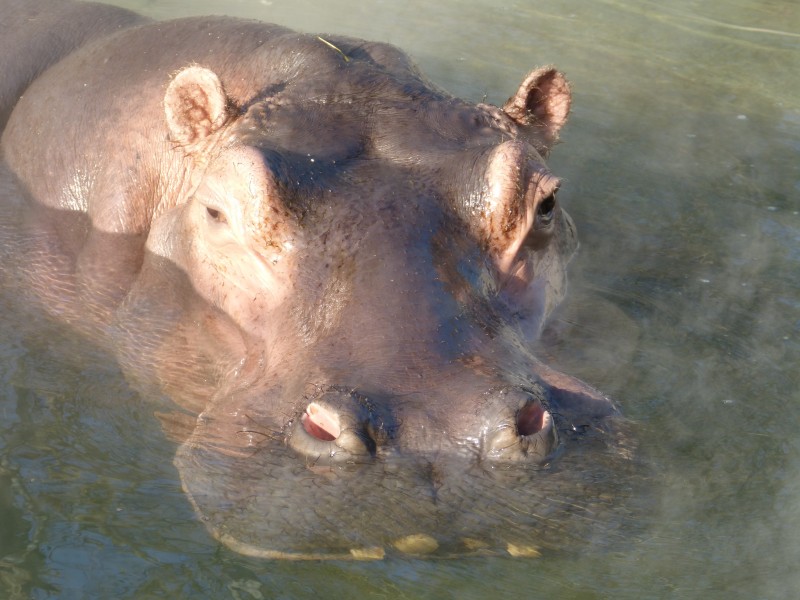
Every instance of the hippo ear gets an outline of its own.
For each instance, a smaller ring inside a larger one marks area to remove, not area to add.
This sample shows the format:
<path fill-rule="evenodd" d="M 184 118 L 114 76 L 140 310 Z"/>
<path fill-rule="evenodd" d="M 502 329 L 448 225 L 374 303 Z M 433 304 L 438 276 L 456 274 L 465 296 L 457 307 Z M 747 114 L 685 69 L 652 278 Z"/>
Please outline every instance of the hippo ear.
<path fill-rule="evenodd" d="M 167 89 L 164 100 L 165 113 L 171 140 L 181 145 L 193 144 L 207 137 L 219 129 L 227 119 L 229 102 L 220 80 L 213 71 L 199 66 L 190 66 L 180 71 L 172 80 Z"/>
<path fill-rule="evenodd" d="M 546 131 L 549 143 L 558 139 L 558 132 L 567 120 L 571 102 L 571 94 L 569 85 L 564 75 L 552 67 L 541 67 L 529 73 L 514 96 L 510 97 L 503 107 L 503 111 L 519 125 L 540 127 Z"/>

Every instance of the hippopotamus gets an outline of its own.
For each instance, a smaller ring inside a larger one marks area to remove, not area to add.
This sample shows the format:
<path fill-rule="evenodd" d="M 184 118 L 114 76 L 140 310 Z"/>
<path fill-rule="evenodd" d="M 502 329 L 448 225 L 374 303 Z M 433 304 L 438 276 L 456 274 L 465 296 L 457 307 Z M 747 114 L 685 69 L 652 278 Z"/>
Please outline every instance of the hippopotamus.
<path fill-rule="evenodd" d="M 393 46 L 334 35 L 310 35 L 256 21 L 214 16 L 155 22 L 123 9 L 99 4 L 48 0 L 2 0 L 0 30 L 0 196 L 7 223 L 2 230 L 3 285 L 41 319 L 63 323 L 107 352 L 141 394 L 168 398 L 158 417 L 177 450 L 172 458 L 187 498 L 214 538 L 236 552 L 265 558 L 374 559 L 392 555 L 442 557 L 481 554 L 524 556 L 610 538 L 626 516 L 624 480 L 632 465 L 632 436 L 616 404 L 594 388 L 539 361 L 533 353 L 538 335 L 566 292 L 566 268 L 578 246 L 575 225 L 558 201 L 561 181 L 544 162 L 569 116 L 571 93 L 567 77 L 550 65 L 531 70 L 502 106 L 459 100 L 429 81 L 406 54 Z"/>

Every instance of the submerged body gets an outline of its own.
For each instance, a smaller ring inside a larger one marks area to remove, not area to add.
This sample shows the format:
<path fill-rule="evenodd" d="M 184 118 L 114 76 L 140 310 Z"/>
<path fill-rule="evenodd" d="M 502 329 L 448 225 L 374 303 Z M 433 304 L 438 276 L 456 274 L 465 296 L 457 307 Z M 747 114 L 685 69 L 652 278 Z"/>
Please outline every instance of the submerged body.
<path fill-rule="evenodd" d="M 168 420 L 170 433 L 181 442 L 174 460 L 188 496 L 214 536 L 236 551 L 274 558 L 380 558 L 388 552 L 439 555 L 504 552 L 532 556 L 543 548 L 605 536 L 625 517 L 615 483 L 632 469 L 624 424 L 614 404 L 588 385 L 540 364 L 528 349 L 566 290 L 566 266 L 578 246 L 574 225 L 556 201 L 559 181 L 543 161 L 567 118 L 571 95 L 565 78 L 553 68 L 534 69 L 504 106 L 476 105 L 454 98 L 425 80 L 404 53 L 388 45 L 332 36 L 302 35 L 277 26 L 220 17 L 153 23 L 120 9 L 100 5 L 2 0 L 5 28 L 0 36 L 0 116 L 3 120 L 0 202 L 21 214 L 16 232 L 5 232 L 3 285 L 18 288 L 26 301 L 112 350 L 127 376 L 144 390 L 158 389 L 174 400 L 177 417 Z M 47 21 L 63 25 L 56 44 Z"/>

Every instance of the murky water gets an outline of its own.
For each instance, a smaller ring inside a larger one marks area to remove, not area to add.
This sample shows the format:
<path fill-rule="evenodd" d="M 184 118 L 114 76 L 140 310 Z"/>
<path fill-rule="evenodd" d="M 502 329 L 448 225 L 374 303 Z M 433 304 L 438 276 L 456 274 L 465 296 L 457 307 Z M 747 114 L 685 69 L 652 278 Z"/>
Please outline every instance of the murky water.
<path fill-rule="evenodd" d="M 305 30 L 341 33 L 393 42 L 411 53 L 434 81 L 466 99 L 502 103 L 528 69 L 536 64 L 555 63 L 571 77 L 575 95 L 572 118 L 549 164 L 567 181 L 562 198 L 579 227 L 583 249 L 573 265 L 570 300 L 541 344 L 546 359 L 615 396 L 643 431 L 642 450 L 653 469 L 654 508 L 640 537 L 612 553 L 593 556 L 544 556 L 535 560 L 394 561 L 366 564 L 257 562 L 220 549 L 196 520 L 181 491 L 171 460 L 173 447 L 151 420 L 151 411 L 100 358 L 80 368 L 59 363 L 63 332 L 53 331 L 23 342 L 9 333 L 0 343 L 0 598 L 154 597 L 241 598 L 363 597 L 368 598 L 526 597 L 557 598 L 787 598 L 800 589 L 800 230 L 800 10 L 793 0 L 680 1 L 666 4 L 646 1 L 469 2 L 219 1 L 132 1 L 124 4 L 159 18 L 211 12 L 253 17 Z"/>

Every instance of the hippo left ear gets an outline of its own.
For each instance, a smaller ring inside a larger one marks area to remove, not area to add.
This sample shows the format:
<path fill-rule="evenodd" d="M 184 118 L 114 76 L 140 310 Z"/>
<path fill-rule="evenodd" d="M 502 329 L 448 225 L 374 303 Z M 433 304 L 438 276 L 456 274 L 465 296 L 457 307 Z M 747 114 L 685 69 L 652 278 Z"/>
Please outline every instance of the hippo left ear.
<path fill-rule="evenodd" d="M 229 101 L 220 80 L 213 71 L 199 66 L 190 66 L 180 71 L 169 84 L 164 99 L 165 113 L 171 140 L 183 146 L 196 143 L 220 129 L 229 116 Z"/>
<path fill-rule="evenodd" d="M 563 74 L 552 67 L 541 67 L 529 73 L 514 96 L 510 97 L 503 107 L 503 111 L 519 125 L 540 127 L 545 129 L 549 143 L 557 140 L 559 131 L 566 122 L 570 108 L 571 100 L 571 94 L 569 84 Z"/>

